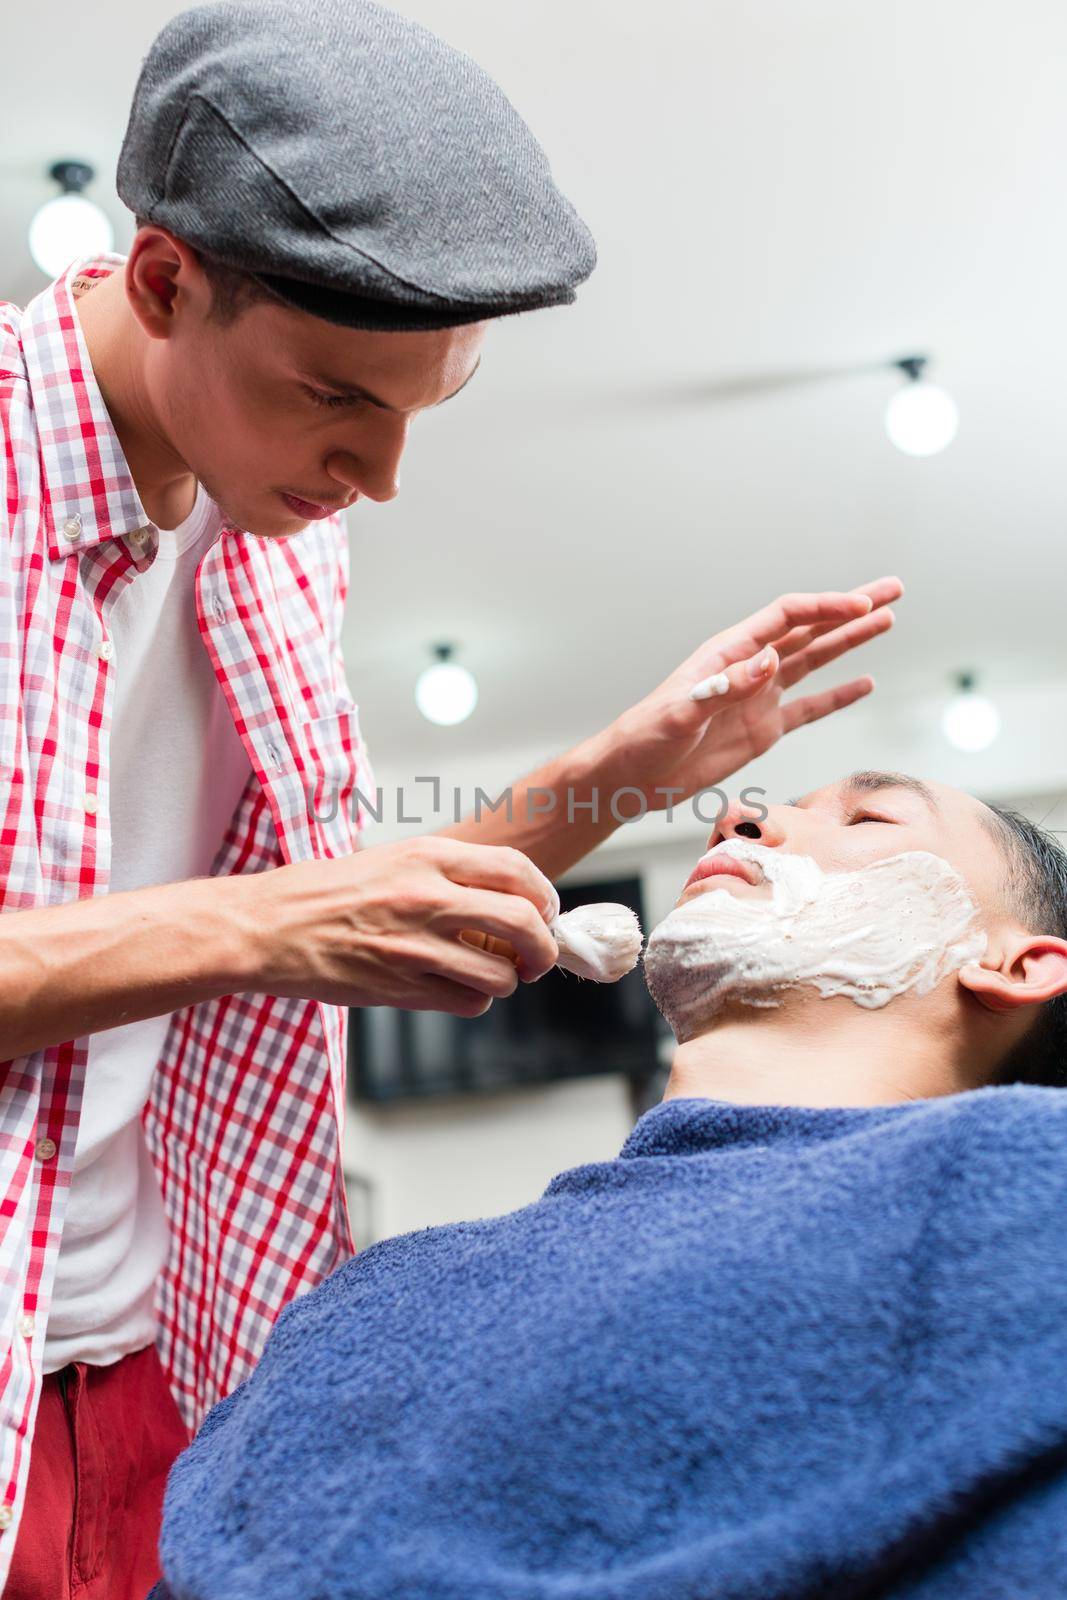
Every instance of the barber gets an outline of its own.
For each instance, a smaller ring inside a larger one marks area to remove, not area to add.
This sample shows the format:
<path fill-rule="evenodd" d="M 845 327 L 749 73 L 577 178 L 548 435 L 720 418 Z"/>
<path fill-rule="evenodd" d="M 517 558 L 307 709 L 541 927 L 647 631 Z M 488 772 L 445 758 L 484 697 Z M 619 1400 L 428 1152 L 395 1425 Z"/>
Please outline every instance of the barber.
<path fill-rule="evenodd" d="M 787 596 L 703 645 L 635 707 L 513 788 L 512 818 L 494 812 L 413 841 L 359 848 L 373 775 L 341 659 L 340 629 L 349 571 L 342 508 L 392 498 L 410 423 L 470 381 L 492 318 L 570 302 L 595 263 L 590 233 L 554 185 L 543 153 L 500 91 L 474 64 L 419 27 L 361 0 L 267 0 L 254 7 L 225 0 L 172 19 L 144 61 L 119 162 L 118 189 L 139 224 L 129 254 L 77 261 L 25 308 L 0 307 L 0 404 L 7 447 L 0 576 L 3 718 L 0 722 L 0 1189 L 4 1272 L 0 1274 L 0 1578 L 10 1596 L 142 1596 L 157 1576 L 155 1541 L 164 1476 L 195 1422 L 250 1371 L 279 1309 L 351 1253 L 340 1159 L 346 1006 L 387 1005 L 473 1016 L 554 965 L 555 878 L 619 826 L 618 790 L 634 810 L 664 808 L 722 780 L 793 727 L 848 705 L 870 690 L 869 678 L 783 705 L 781 691 L 891 624 L 892 579 L 853 592 Z M 531 789 L 556 797 L 552 809 L 526 803 Z"/>

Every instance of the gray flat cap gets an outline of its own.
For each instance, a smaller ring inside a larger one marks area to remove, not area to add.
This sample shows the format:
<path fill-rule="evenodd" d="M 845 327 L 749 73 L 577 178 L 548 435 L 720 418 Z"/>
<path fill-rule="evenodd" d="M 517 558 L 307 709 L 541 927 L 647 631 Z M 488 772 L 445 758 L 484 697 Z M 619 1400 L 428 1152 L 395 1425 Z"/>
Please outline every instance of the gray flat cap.
<path fill-rule="evenodd" d="M 572 301 L 597 259 L 591 234 L 553 181 L 545 154 L 503 92 L 476 63 L 425 29 L 368 0 L 223 0 L 181 12 L 160 31 L 143 64 L 117 169 L 117 191 L 127 207 L 231 267 L 248 272 L 293 306 L 345 326 L 413 330 L 455 325 Z"/>

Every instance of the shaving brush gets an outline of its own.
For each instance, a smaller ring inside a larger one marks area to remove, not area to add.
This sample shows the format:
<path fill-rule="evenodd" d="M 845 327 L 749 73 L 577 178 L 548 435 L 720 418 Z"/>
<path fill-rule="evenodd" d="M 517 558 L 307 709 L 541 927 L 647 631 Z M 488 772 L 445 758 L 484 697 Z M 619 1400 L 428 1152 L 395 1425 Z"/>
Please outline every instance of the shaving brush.
<path fill-rule="evenodd" d="M 548 926 L 558 948 L 557 966 L 580 977 L 601 983 L 614 983 L 636 966 L 642 948 L 643 936 L 637 917 L 630 908 L 615 903 L 595 903 L 580 906 L 555 918 Z M 459 936 L 464 942 L 493 954 L 499 954 L 516 963 L 518 958 L 513 948 L 507 941 L 482 933 L 464 931 Z"/>

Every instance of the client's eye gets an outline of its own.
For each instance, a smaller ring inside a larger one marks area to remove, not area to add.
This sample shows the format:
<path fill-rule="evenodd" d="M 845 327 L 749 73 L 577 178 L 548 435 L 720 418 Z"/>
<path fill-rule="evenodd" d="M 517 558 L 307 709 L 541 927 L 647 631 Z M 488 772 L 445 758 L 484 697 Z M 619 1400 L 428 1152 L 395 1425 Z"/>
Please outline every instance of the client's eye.
<path fill-rule="evenodd" d="M 867 813 L 857 813 L 850 818 L 849 826 L 862 822 L 870 822 L 891 824 L 894 820 L 888 818 Z"/>

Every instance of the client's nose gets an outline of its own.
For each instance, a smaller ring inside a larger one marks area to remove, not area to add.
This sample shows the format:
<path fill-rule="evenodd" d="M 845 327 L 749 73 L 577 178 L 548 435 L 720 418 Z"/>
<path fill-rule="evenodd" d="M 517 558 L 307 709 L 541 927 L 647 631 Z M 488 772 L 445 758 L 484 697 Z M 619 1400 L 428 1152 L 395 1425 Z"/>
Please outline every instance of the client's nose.
<path fill-rule="evenodd" d="M 780 846 L 784 841 L 784 833 L 774 820 L 772 813 L 765 806 L 753 807 L 734 800 L 727 808 L 708 841 L 708 849 L 731 837 L 752 839 L 770 847 Z"/>

